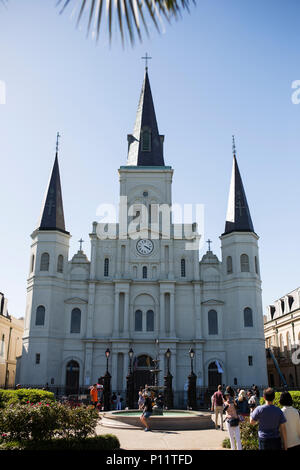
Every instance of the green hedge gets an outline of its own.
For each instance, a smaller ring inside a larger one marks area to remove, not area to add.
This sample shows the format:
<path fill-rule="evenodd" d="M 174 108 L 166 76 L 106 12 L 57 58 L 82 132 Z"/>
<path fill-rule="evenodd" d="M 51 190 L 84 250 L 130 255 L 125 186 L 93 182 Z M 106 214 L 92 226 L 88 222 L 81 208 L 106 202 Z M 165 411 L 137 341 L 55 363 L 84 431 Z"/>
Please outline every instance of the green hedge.
<path fill-rule="evenodd" d="M 247 417 L 246 416 L 244 421 L 240 423 L 240 434 L 242 446 L 243 450 L 258 450 L 259 448 L 258 437 L 258 426 L 256 425 L 250 425 L 249 418 Z M 227 438 L 223 440 L 222 445 L 223 448 L 231 448 L 230 442 L 229 438 Z"/>
<path fill-rule="evenodd" d="M 289 392 L 292 397 L 293 401 L 293 407 L 299 410 L 300 412 L 300 391 L 291 391 Z M 275 396 L 274 405 L 278 406 L 278 407 L 282 408 L 282 407 L 279 402 L 280 396 L 281 396 L 281 392 L 275 392 Z M 263 405 L 265 402 L 263 396 L 260 400 L 260 404 Z"/>
<path fill-rule="evenodd" d="M 117 437 L 111 434 L 102 435 L 93 437 L 89 437 L 83 440 L 58 438 L 53 439 L 49 441 L 3 441 L 0 445 L 0 450 L 26 450 L 59 451 L 59 450 L 63 451 L 68 450 L 73 451 L 94 450 L 103 451 L 118 450 L 120 447 L 120 443 Z"/>
<path fill-rule="evenodd" d="M 31 439 L 35 441 L 48 440 L 58 437 L 69 439 L 84 439 L 95 434 L 95 430 L 100 416 L 95 408 L 90 406 L 82 406 L 75 408 L 56 402 L 41 402 L 37 404 L 30 403 L 26 404 L 17 403 L 9 405 L 3 408 L 0 413 L 0 435 L 3 440 L 18 441 L 27 441 Z"/>
<path fill-rule="evenodd" d="M 33 403 L 38 403 L 46 400 L 49 401 L 54 401 L 54 394 L 48 391 L 37 389 L 22 389 L 12 390 L 0 389 L 0 408 L 2 408 L 8 404 L 15 403 L 20 403 L 24 404 L 28 402 Z"/>

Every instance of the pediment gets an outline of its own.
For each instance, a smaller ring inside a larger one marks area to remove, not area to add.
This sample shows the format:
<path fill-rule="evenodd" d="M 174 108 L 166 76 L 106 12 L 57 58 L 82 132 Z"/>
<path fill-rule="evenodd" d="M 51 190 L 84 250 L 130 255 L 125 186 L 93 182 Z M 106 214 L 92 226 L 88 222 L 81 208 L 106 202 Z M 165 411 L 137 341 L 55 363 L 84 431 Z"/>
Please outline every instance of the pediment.
<path fill-rule="evenodd" d="M 223 301 L 214 299 L 212 299 L 205 301 L 201 302 L 202 305 L 208 305 L 206 306 L 215 305 L 224 305 L 225 303 Z"/>
<path fill-rule="evenodd" d="M 66 299 L 64 302 L 68 304 L 87 304 L 88 302 L 88 301 L 77 297 L 73 297 L 73 298 Z"/>

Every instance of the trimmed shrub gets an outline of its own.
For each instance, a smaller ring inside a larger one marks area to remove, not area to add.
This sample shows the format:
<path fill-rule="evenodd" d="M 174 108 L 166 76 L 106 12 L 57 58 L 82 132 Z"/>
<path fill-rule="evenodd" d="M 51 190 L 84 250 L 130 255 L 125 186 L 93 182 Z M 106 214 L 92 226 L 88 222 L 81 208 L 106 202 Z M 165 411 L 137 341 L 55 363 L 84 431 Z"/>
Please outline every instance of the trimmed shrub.
<path fill-rule="evenodd" d="M 55 437 L 61 437 L 65 439 L 84 439 L 94 434 L 99 417 L 98 412 L 92 407 L 81 406 L 77 408 L 71 408 L 70 406 L 55 402 L 46 403 L 42 402 L 36 404 L 28 403 L 24 405 L 20 403 L 10 405 L 1 410 L 0 415 L 0 436 L 6 433 L 6 440 L 26 441 L 30 439 L 34 441 L 49 440 Z"/>
<path fill-rule="evenodd" d="M 242 446 L 243 450 L 258 450 L 259 448 L 258 437 L 258 426 L 256 425 L 250 425 L 249 418 L 247 417 L 246 416 L 244 421 L 240 423 L 240 434 Z M 229 438 L 227 438 L 223 440 L 222 445 L 223 448 L 231 448 L 230 442 Z"/>
<path fill-rule="evenodd" d="M 50 401 L 54 401 L 54 394 L 48 391 L 37 389 L 22 389 L 12 390 L 0 389 L 0 407 L 2 408 L 8 404 L 17 403 L 22 403 L 24 404 L 28 402 L 33 403 L 37 403 L 45 400 L 49 402 Z"/>
<path fill-rule="evenodd" d="M 68 450 L 72 451 L 93 450 L 103 451 L 118 450 L 120 447 L 120 443 L 117 437 L 111 434 L 102 435 L 93 437 L 89 437 L 83 440 L 56 438 L 49 441 L 21 441 L 23 442 L 15 441 L 3 441 L 0 445 L 0 450 L 27 450 L 31 451 L 35 450 L 54 451 L 64 451 Z"/>
<path fill-rule="evenodd" d="M 243 450 L 258 450 L 259 448 L 258 435 L 258 425 L 251 425 L 250 423 L 250 419 L 246 416 L 245 419 L 240 425 L 240 429 L 241 441 Z"/>
<path fill-rule="evenodd" d="M 222 443 L 222 447 L 225 448 L 230 449 L 231 447 L 230 440 L 229 438 L 225 438 Z"/>
<path fill-rule="evenodd" d="M 295 407 L 300 413 L 300 391 L 291 391 L 289 392 L 292 397 L 293 401 L 293 407 Z M 275 399 L 273 403 L 277 406 L 281 408 L 283 408 L 282 407 L 279 402 L 280 396 L 281 396 L 281 392 L 275 392 Z M 264 398 L 262 397 L 260 400 L 260 404 L 263 405 L 265 402 Z"/>

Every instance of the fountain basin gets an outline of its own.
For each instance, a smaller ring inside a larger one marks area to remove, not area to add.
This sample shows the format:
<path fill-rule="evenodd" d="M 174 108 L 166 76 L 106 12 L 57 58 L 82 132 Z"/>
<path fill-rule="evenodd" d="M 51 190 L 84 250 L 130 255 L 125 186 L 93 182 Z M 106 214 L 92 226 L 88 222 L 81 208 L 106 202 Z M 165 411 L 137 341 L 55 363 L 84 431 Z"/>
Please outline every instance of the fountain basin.
<path fill-rule="evenodd" d="M 150 427 L 154 430 L 192 430 L 211 429 L 215 427 L 211 418 L 212 414 L 210 412 L 177 410 L 168 410 L 163 412 L 163 415 L 152 415 L 150 419 Z M 132 429 L 143 428 L 140 418 L 142 412 L 138 410 L 127 410 L 125 411 L 118 411 L 104 412 L 102 416 L 101 426 L 108 427 Z"/>

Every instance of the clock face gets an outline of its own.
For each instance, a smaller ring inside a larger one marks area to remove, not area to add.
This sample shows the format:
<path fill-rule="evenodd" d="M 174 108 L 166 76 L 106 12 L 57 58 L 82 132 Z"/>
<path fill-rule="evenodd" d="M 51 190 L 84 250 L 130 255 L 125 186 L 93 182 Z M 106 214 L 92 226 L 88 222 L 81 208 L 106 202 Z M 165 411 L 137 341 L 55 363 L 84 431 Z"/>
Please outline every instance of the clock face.
<path fill-rule="evenodd" d="M 148 239 L 141 239 L 137 242 L 136 247 L 136 248 L 139 254 L 143 255 L 147 255 L 151 254 L 154 248 L 154 245 L 152 241 Z"/>

